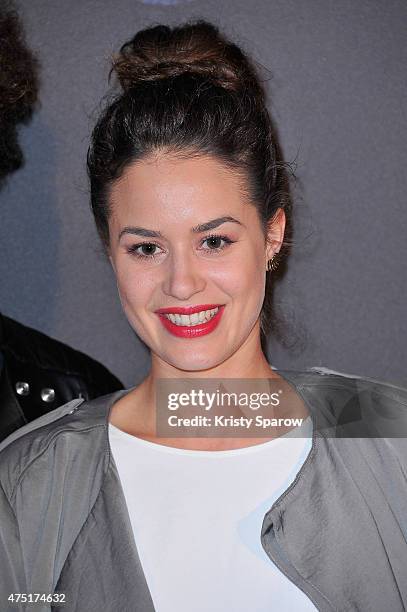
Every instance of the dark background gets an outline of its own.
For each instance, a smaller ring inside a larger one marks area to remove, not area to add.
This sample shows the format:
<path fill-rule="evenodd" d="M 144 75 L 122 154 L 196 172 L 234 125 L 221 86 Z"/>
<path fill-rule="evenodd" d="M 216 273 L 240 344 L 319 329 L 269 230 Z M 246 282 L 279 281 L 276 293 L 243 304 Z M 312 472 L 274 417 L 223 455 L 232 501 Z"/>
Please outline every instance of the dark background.
<path fill-rule="evenodd" d="M 269 357 L 273 367 L 291 369 L 321 365 L 338 371 L 370 377 L 407 386 L 406 325 L 407 279 L 406 130 L 407 3 L 395 0 L 301 0 L 153 2 L 129 0 L 19 0 L 18 5 L 26 27 L 28 41 L 42 63 L 41 105 L 32 122 L 20 132 L 27 163 L 0 193 L 0 308 L 2 312 L 64 341 L 104 362 L 128 387 L 140 381 L 149 369 L 148 352 L 130 329 L 121 310 L 112 273 L 99 245 L 89 207 L 85 160 L 90 134 L 102 96 L 106 93 L 110 55 L 140 28 L 159 23 L 175 24 L 199 16 L 213 21 L 265 67 L 271 110 L 279 129 L 286 159 L 297 163 L 295 246 L 286 275 L 276 291 L 276 301 L 292 322 L 287 339 L 290 349 L 270 338 Z"/>

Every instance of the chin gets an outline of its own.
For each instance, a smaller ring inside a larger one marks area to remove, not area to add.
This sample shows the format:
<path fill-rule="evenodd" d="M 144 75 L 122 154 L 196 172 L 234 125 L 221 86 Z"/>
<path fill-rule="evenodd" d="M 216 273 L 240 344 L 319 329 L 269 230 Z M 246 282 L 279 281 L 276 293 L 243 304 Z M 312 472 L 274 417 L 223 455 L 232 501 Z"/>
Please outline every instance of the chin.
<path fill-rule="evenodd" d="M 186 352 L 178 356 L 173 354 L 171 355 L 163 355 L 160 357 L 170 365 L 180 370 L 187 372 L 198 372 L 214 368 L 222 363 L 227 357 L 224 355 L 209 355 L 203 351 L 202 352 L 189 354 Z"/>

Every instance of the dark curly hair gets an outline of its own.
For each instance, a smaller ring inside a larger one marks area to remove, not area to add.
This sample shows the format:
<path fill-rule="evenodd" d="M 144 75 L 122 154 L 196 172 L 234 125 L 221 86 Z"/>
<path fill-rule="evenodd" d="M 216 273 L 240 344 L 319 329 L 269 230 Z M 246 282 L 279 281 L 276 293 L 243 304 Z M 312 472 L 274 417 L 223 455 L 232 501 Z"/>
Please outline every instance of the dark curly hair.
<path fill-rule="evenodd" d="M 23 164 L 23 154 L 18 142 L 17 128 L 20 123 L 25 122 L 31 117 L 37 100 L 39 84 L 38 76 L 39 65 L 37 60 L 26 44 L 23 27 L 18 14 L 12 2 L 0 0 L 0 184 L 12 172 L 18 169 Z"/>
<path fill-rule="evenodd" d="M 142 30 L 122 46 L 120 52 L 114 59 L 111 73 L 117 77 L 121 90 L 109 100 L 93 131 L 87 162 L 91 191 L 91 205 L 99 234 L 105 246 L 109 247 L 109 193 L 112 183 L 118 179 L 129 164 L 159 151 L 168 152 L 181 158 L 193 155 L 211 155 L 244 179 L 244 185 L 251 203 L 257 210 L 265 236 L 268 228 L 279 208 L 283 208 L 287 219 L 285 238 L 278 260 L 283 264 L 291 243 L 291 221 L 290 166 L 284 162 L 276 131 L 266 106 L 266 96 L 255 66 L 238 46 L 225 38 L 213 24 L 200 20 L 172 28 L 160 25 Z M 265 353 L 267 336 L 270 332 L 283 343 L 284 325 L 272 307 L 272 294 L 276 272 L 267 272 L 266 291 L 260 319 L 262 348 Z M 280 265 L 279 274 L 284 266 Z"/>

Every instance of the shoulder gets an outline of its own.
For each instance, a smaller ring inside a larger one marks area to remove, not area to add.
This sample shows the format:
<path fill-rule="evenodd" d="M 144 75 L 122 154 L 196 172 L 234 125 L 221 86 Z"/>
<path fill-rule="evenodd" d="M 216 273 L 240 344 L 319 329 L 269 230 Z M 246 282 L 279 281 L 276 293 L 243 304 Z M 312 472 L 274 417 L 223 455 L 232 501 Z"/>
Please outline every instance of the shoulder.
<path fill-rule="evenodd" d="M 304 384 L 336 389 L 341 390 L 345 390 L 361 399 L 363 393 L 367 397 L 381 399 L 384 406 L 394 403 L 407 407 L 407 388 L 396 384 L 373 378 L 335 371 L 324 367 L 314 367 L 310 369 L 312 376 Z"/>
<path fill-rule="evenodd" d="M 288 371 L 281 370 L 282 375 L 295 385 L 314 417 L 319 428 L 335 427 L 335 436 L 342 435 L 346 437 L 407 437 L 407 388 L 377 379 L 341 372 L 318 366 L 299 371 Z"/>
<path fill-rule="evenodd" d="M 351 471 L 353 479 L 358 475 L 362 475 L 362 480 L 374 474 L 393 507 L 399 504 L 400 496 L 406 496 L 407 451 L 407 388 L 377 379 L 332 370 L 324 367 L 314 367 L 306 370 L 296 371 L 282 371 L 285 377 L 294 384 L 310 410 L 317 442 L 313 447 L 312 456 L 313 466 L 316 460 L 316 448 L 324 448 L 329 458 L 323 465 L 323 472 L 327 473 L 330 463 L 340 456 L 342 464 L 344 461 Z"/>
<path fill-rule="evenodd" d="M 281 370 L 282 373 L 295 383 L 297 387 L 301 388 L 318 389 L 324 390 L 328 393 L 329 389 L 345 392 L 355 393 L 368 392 L 382 395 L 390 399 L 398 400 L 401 403 L 407 405 L 407 387 L 368 377 L 336 371 L 322 366 L 317 366 L 302 370 Z"/>
<path fill-rule="evenodd" d="M 87 402 L 82 399 L 76 399 L 50 412 L 18 429 L 0 443 L 0 481 L 6 493 L 11 496 L 17 485 L 27 471 L 39 467 L 45 477 L 55 471 L 61 472 L 68 469 L 72 462 L 80 463 L 82 457 L 87 461 L 92 461 L 96 467 L 104 455 L 108 454 L 107 435 L 107 424 L 108 414 L 111 406 L 125 391 L 119 391 Z"/>
<path fill-rule="evenodd" d="M 391 394 L 400 392 L 402 397 L 407 398 L 407 386 L 398 385 L 379 379 L 348 373 L 338 371 L 322 366 L 314 366 L 309 368 L 301 370 L 276 370 L 284 373 L 291 374 L 300 385 L 310 387 L 314 386 L 346 388 L 353 389 L 357 387 L 386 392 L 386 390 Z"/>

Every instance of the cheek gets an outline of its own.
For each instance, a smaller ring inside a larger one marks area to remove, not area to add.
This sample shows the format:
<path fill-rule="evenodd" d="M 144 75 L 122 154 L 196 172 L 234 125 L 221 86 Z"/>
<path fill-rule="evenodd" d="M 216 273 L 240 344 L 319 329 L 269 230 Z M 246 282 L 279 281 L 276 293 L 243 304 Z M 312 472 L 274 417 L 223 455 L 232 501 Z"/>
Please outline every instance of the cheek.
<path fill-rule="evenodd" d="M 118 290 L 121 301 L 124 308 L 134 310 L 149 303 L 150 298 L 154 290 L 155 284 L 154 280 L 148 275 L 139 273 L 134 270 L 131 265 L 118 266 L 116 273 L 116 277 Z"/>
<path fill-rule="evenodd" d="M 253 304 L 254 301 L 262 300 L 264 295 L 265 283 L 265 272 L 261 264 L 262 258 L 256 253 L 251 251 L 245 253 L 245 256 L 237 258 L 225 269 L 220 269 L 212 274 L 212 279 L 228 293 L 231 297 L 242 298 Z"/>

